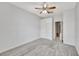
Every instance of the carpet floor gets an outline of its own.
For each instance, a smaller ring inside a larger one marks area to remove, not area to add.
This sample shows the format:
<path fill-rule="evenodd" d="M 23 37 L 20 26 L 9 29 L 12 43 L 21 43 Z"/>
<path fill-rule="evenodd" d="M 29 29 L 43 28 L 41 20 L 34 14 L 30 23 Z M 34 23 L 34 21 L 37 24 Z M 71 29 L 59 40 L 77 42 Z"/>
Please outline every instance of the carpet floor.
<path fill-rule="evenodd" d="M 39 39 L 34 41 L 33 41 L 29 43 L 22 45 L 13 49 L 7 51 L 0 54 L 0 56 L 78 56 L 78 54 L 76 48 L 74 46 L 66 44 L 63 44 L 62 42 L 51 40 L 43 39 Z"/>

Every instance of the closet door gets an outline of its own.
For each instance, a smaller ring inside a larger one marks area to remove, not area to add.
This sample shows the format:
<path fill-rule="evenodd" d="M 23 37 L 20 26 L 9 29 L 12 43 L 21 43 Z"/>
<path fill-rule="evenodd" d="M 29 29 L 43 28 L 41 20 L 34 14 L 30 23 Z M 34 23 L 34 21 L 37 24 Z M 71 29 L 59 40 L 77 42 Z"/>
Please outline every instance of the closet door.
<path fill-rule="evenodd" d="M 40 37 L 43 38 L 49 39 L 52 40 L 53 33 L 52 32 L 52 18 L 46 18 L 41 20 L 41 24 L 40 29 L 41 27 L 40 33 Z"/>

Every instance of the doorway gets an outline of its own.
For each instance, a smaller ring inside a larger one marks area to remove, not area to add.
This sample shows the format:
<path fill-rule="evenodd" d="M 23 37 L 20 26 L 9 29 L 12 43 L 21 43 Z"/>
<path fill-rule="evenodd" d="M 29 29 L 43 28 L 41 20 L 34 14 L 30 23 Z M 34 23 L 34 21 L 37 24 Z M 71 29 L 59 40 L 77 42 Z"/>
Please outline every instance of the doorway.
<path fill-rule="evenodd" d="M 62 29 L 63 25 L 62 27 L 62 22 L 60 21 L 56 21 L 55 24 L 55 40 L 62 41 L 63 43 L 63 27 Z"/>

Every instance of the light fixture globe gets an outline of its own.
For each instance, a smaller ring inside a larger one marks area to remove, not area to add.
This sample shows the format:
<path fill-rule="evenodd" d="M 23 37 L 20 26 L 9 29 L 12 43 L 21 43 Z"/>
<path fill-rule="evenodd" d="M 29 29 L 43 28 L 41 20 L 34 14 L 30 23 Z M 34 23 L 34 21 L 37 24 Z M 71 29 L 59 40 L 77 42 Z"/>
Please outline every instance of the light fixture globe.
<path fill-rule="evenodd" d="M 48 12 L 45 10 L 43 11 L 41 12 L 45 14 Z"/>

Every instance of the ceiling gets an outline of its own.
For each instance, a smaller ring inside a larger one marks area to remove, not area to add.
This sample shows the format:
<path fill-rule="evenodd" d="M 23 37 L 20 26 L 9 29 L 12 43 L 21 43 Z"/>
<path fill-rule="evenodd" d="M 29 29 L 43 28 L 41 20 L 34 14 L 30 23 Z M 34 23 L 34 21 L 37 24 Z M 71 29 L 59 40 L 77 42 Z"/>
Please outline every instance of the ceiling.
<path fill-rule="evenodd" d="M 56 10 L 54 10 L 54 13 L 48 14 L 40 14 L 40 10 L 35 9 L 35 7 L 42 7 L 40 6 L 44 3 L 42 2 L 11 2 L 11 4 L 12 4 L 27 11 L 35 14 L 41 17 L 46 17 L 59 14 L 62 12 L 64 12 L 69 9 L 74 8 L 76 4 L 76 2 L 47 2 L 48 4 L 52 4 L 56 6 Z"/>

